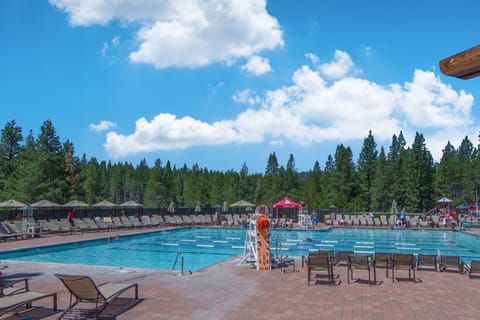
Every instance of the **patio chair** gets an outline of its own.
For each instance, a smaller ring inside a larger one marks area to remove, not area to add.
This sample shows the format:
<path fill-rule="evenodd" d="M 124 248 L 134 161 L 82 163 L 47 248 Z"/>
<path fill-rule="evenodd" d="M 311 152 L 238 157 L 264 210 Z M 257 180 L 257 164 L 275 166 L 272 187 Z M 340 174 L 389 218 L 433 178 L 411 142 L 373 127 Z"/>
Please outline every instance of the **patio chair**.
<path fill-rule="evenodd" d="M 470 264 L 469 265 L 464 263 L 463 264 L 463 269 L 467 275 L 471 278 L 474 276 L 480 276 L 480 261 L 478 261 L 472 260 Z"/>
<path fill-rule="evenodd" d="M 435 271 L 439 270 L 438 269 L 437 255 L 431 254 L 419 254 L 417 260 L 417 270 L 424 269 L 432 269 Z"/>
<path fill-rule="evenodd" d="M 376 283 L 376 274 L 375 261 L 372 257 L 365 255 L 353 256 L 355 255 L 349 255 L 348 258 L 347 282 L 348 284 L 351 278 L 353 280 L 353 269 L 364 270 L 368 270 L 368 278 L 369 286 L 371 283 L 371 272 L 373 269 L 374 283 Z"/>
<path fill-rule="evenodd" d="M 60 318 L 66 315 L 78 314 L 78 310 L 73 309 L 78 303 L 91 303 L 95 304 L 95 308 L 87 310 L 88 315 L 98 315 L 117 297 L 129 289 L 134 287 L 135 295 L 135 299 L 138 300 L 138 283 L 112 283 L 108 282 L 97 286 L 91 278 L 85 275 L 76 275 L 54 274 L 61 281 L 70 293 L 70 301 L 69 306 L 62 314 Z"/>
<path fill-rule="evenodd" d="M 336 253 L 335 262 L 338 265 L 348 265 L 348 260 L 349 256 L 353 256 L 354 255 L 354 251 L 339 251 Z"/>
<path fill-rule="evenodd" d="M 307 259 L 307 285 L 310 286 L 311 279 L 313 272 L 326 271 L 328 279 L 329 286 L 335 283 L 334 282 L 333 268 L 333 264 L 331 260 L 328 256 L 324 255 L 310 255 Z"/>
<path fill-rule="evenodd" d="M 376 268 L 385 268 L 386 270 L 386 276 L 388 279 L 388 271 L 390 266 L 392 253 L 379 252 L 375 252 L 375 260 Z"/>
<path fill-rule="evenodd" d="M 57 311 L 57 293 L 45 293 L 30 291 L 27 291 L 3 296 L 0 297 L 0 316 L 12 312 L 19 307 L 24 306 L 27 308 L 31 308 L 33 303 L 35 301 L 47 298 L 52 298 L 52 310 Z"/>
<path fill-rule="evenodd" d="M 392 271 L 392 282 L 394 282 L 395 276 L 395 270 L 408 270 L 409 272 L 409 280 L 412 280 L 411 275 L 412 270 L 413 272 L 413 282 L 416 283 L 416 275 L 415 277 L 416 264 L 415 255 L 413 254 L 394 254 L 391 259 L 391 262 L 389 266 L 387 266 L 387 270 L 389 267 Z"/>
<path fill-rule="evenodd" d="M 450 270 L 456 272 L 463 273 L 463 265 L 460 257 L 458 256 L 451 256 L 443 255 L 440 257 L 439 268 L 441 272 L 448 270 Z"/>

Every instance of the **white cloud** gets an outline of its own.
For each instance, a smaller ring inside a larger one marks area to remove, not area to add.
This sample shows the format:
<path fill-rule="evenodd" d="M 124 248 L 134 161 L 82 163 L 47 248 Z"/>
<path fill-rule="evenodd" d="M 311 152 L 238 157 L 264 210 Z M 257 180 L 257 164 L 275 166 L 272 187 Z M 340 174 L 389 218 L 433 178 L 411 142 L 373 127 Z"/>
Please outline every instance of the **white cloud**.
<path fill-rule="evenodd" d="M 160 114 L 150 121 L 142 118 L 137 121 L 135 131 L 128 135 L 112 132 L 107 135 L 106 148 L 111 155 L 119 157 L 134 153 L 188 148 L 192 146 L 256 143 L 269 143 L 273 145 L 288 143 L 306 146 L 328 142 L 343 141 L 354 141 L 361 143 L 371 129 L 378 144 L 390 144 L 392 135 L 403 131 L 405 137 L 413 137 L 416 131 L 423 133 L 428 147 L 436 157 L 441 154 L 441 150 L 450 138 L 460 142 L 467 132 L 473 136 L 478 129 L 472 127 L 471 109 L 473 104 L 473 97 L 463 91 L 457 92 L 430 71 L 415 70 L 411 81 L 400 84 L 381 85 L 368 80 L 353 76 L 346 76 L 345 72 L 336 73 L 345 75 L 333 81 L 329 81 L 320 70 L 315 70 L 303 65 L 294 72 L 291 84 L 264 93 L 260 95 L 249 89 L 239 92 L 233 97 L 234 101 L 247 104 L 248 108 L 237 115 L 234 119 L 208 123 L 188 117 L 178 119 L 172 114 Z M 334 61 L 326 65 L 332 65 L 339 61 L 336 56 Z M 353 63 L 348 69 L 355 70 Z"/>
<path fill-rule="evenodd" d="M 102 56 L 102 57 L 106 57 L 107 55 L 107 51 L 109 47 L 108 43 L 106 42 L 104 42 L 102 46 L 101 52 Z"/>
<path fill-rule="evenodd" d="M 259 104 L 261 102 L 261 98 L 257 95 L 256 96 L 255 91 L 254 91 L 250 89 L 247 89 L 236 93 L 232 98 L 235 101 L 239 103 L 253 105 Z"/>
<path fill-rule="evenodd" d="M 98 124 L 90 124 L 89 127 L 90 131 L 105 131 L 117 127 L 116 123 L 114 123 L 110 121 L 103 120 Z"/>
<path fill-rule="evenodd" d="M 248 61 L 246 64 L 241 67 L 242 70 L 253 74 L 256 75 L 261 75 L 271 71 L 272 70 L 268 59 L 258 56 L 252 56 Z"/>
<path fill-rule="evenodd" d="M 102 57 L 107 58 L 108 58 L 108 56 L 107 51 L 108 51 L 110 47 L 109 42 L 103 42 L 102 48 L 101 51 Z M 110 42 L 112 46 L 113 47 L 117 47 L 120 43 L 120 38 L 119 36 L 115 36 Z"/>
<path fill-rule="evenodd" d="M 130 54 L 130 62 L 135 63 L 144 63 L 151 64 L 160 69 L 174 66 L 185 67 L 197 67 L 219 62 L 230 64 L 241 58 L 248 58 L 265 50 L 271 50 L 284 45 L 281 27 L 276 19 L 267 13 L 265 0 L 247 0 L 241 1 L 219 0 L 167 0 L 163 1 L 149 0 L 98 0 L 94 1 L 72 0 L 50 0 L 50 3 L 68 14 L 70 25 L 77 26 L 105 25 L 114 20 L 119 20 L 125 25 L 141 26 L 136 36 L 140 47 Z"/>
<path fill-rule="evenodd" d="M 316 54 L 310 53 L 306 53 L 305 56 L 306 57 L 314 64 L 312 65 L 318 65 L 320 61 L 318 57 L 318 56 L 314 55 Z"/>
<path fill-rule="evenodd" d="M 158 115 L 149 123 L 144 117 L 136 121 L 135 132 L 130 135 L 123 135 L 112 132 L 108 132 L 105 147 L 107 152 L 113 156 L 120 157 L 141 152 L 150 152 L 160 150 L 164 150 L 183 149 L 198 145 L 223 145 L 238 140 L 238 133 L 230 121 L 221 121 L 210 124 L 188 117 L 177 119 L 175 115 L 164 113 Z"/>
<path fill-rule="evenodd" d="M 120 38 L 119 36 L 115 36 L 112 40 L 111 42 L 114 47 L 115 45 L 115 47 L 119 45 L 120 43 Z"/>
<path fill-rule="evenodd" d="M 350 56 L 345 51 L 335 50 L 334 61 L 319 66 L 319 70 L 321 74 L 331 79 L 339 79 L 348 75 L 353 72 L 358 73 L 359 71 L 354 69 L 354 64 Z"/>

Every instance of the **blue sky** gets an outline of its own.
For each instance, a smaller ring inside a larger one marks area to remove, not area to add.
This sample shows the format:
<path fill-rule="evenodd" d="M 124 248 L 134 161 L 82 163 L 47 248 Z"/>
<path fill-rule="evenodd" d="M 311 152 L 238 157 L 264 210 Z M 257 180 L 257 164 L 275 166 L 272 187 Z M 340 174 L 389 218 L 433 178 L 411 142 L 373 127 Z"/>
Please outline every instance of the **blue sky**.
<path fill-rule="evenodd" d="M 61 140 L 74 142 L 76 156 L 84 154 L 97 159 L 136 163 L 145 158 L 150 166 L 158 158 L 178 166 L 196 164 L 215 170 L 239 170 L 244 162 L 251 172 L 264 172 L 269 154 L 275 152 L 281 165 L 285 165 L 292 152 L 298 170 L 310 170 L 317 159 L 323 168 L 327 157 L 341 143 L 352 148 L 356 161 L 364 139 L 371 129 L 378 146 L 389 147 L 392 135 L 402 130 L 410 146 L 416 130 L 424 134 L 427 146 L 437 161 L 448 140 L 457 148 L 465 135 L 478 144 L 480 79 L 460 80 L 440 74 L 438 60 L 480 44 L 480 1 L 457 1 L 453 7 L 451 1 L 351 1 L 173 0 L 156 1 L 152 0 L 2 0 L 0 4 L 0 126 L 14 119 L 26 135 L 30 129 L 37 135 L 41 124 L 48 119 L 52 121 Z"/>

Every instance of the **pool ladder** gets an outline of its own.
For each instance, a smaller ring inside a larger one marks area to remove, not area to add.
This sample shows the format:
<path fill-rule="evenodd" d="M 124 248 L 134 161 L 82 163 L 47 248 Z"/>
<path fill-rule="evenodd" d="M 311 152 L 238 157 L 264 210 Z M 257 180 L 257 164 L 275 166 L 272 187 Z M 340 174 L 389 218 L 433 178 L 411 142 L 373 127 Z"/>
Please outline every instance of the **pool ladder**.
<path fill-rule="evenodd" d="M 178 252 L 176 255 L 172 268 L 173 271 L 175 269 L 179 256 L 181 259 L 181 274 L 183 277 L 184 273 L 184 256 L 182 252 Z"/>

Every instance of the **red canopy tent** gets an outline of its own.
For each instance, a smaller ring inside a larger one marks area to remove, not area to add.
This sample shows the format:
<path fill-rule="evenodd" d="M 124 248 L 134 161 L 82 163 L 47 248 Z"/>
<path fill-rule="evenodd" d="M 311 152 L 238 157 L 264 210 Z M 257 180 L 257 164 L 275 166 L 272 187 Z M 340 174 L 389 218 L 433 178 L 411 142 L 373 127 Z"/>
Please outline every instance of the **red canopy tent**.
<path fill-rule="evenodd" d="M 285 198 L 278 202 L 272 205 L 273 208 L 300 208 L 303 206 L 300 204 L 295 202 L 287 197 L 285 197 Z"/>
<path fill-rule="evenodd" d="M 285 197 L 285 198 L 278 202 L 272 205 L 272 207 L 276 209 L 287 208 L 300 208 L 303 206 L 300 204 L 295 202 L 287 197 Z M 277 211 L 276 217 L 278 220 L 279 216 L 278 209 Z"/>

